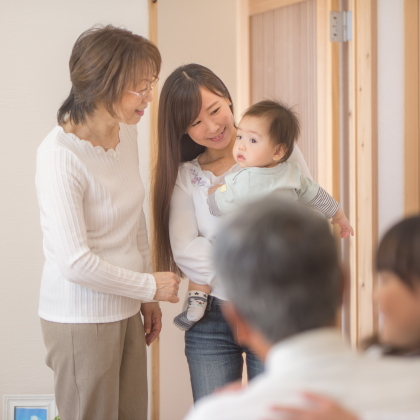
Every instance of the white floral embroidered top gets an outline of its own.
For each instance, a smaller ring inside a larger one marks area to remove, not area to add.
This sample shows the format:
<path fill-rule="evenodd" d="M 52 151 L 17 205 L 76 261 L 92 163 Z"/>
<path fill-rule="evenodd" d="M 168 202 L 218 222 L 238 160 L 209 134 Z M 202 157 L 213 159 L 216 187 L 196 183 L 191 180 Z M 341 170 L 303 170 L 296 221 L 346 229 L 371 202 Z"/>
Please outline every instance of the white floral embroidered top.
<path fill-rule="evenodd" d="M 212 261 L 212 255 L 214 239 L 221 219 L 210 214 L 207 202 L 208 190 L 212 185 L 223 184 L 225 176 L 231 173 L 238 172 L 241 168 L 236 164 L 221 176 L 217 177 L 211 172 L 202 170 L 197 159 L 183 163 L 179 167 L 178 175 L 171 202 L 170 212 L 169 229 L 171 245 L 175 261 L 187 277 L 197 284 L 209 284 L 212 288 L 211 295 L 221 299 L 225 300 L 224 292 L 216 279 Z M 303 175 L 311 177 L 307 165 L 299 148 L 295 145 L 294 150 L 289 160 L 297 163 L 301 166 Z"/>

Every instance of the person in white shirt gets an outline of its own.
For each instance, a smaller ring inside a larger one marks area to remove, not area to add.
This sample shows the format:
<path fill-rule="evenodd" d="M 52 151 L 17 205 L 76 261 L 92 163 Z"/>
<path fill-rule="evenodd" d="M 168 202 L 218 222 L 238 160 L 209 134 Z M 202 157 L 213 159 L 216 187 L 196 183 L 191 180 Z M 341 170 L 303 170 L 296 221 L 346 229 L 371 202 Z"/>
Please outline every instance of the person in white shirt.
<path fill-rule="evenodd" d="M 193 395 L 195 401 L 221 387 L 242 377 L 244 351 L 246 356 L 248 377 L 252 378 L 262 371 L 262 364 L 247 348 L 236 343 L 231 330 L 219 309 L 227 298 L 217 282 L 212 260 L 213 241 L 221 220 L 210 214 L 207 202 L 209 187 L 224 182 L 224 177 L 241 169 L 234 160 L 232 151 L 236 138 L 232 99 L 224 83 L 209 69 L 197 64 L 188 64 L 177 69 L 168 77 L 163 85 L 159 101 L 158 140 L 158 151 L 154 177 L 153 198 L 154 241 L 156 252 L 156 268 L 161 271 L 171 270 L 179 274 L 183 273 L 198 286 L 211 286 L 210 296 L 206 304 L 205 315 L 185 335 L 185 349 L 190 372 Z M 299 164 L 303 175 L 310 177 L 309 171 L 299 149 L 296 145 L 289 160 Z"/>
<path fill-rule="evenodd" d="M 232 215 L 216 237 L 214 259 L 216 270 L 229 301 L 223 307 L 225 316 L 236 333 L 237 340 L 252 349 L 265 363 L 265 371 L 239 391 L 216 394 L 200 401 L 185 420 L 247 420 L 278 419 L 280 414 L 271 410 L 274 405 L 305 407 L 302 391 L 317 392 L 334 399 L 348 409 L 369 412 L 380 410 L 402 413 L 420 411 L 420 365 L 418 361 L 393 358 L 372 359 L 356 353 L 343 341 L 340 331 L 334 326 L 337 313 L 340 307 L 343 282 L 336 245 L 326 220 L 303 206 L 272 196 L 242 207 Z M 289 418 L 287 413 L 281 418 Z"/>
<path fill-rule="evenodd" d="M 86 31 L 76 41 L 70 59 L 71 92 L 58 111 L 58 124 L 38 147 L 36 167 L 36 187 L 41 216 L 45 262 L 42 277 L 39 307 L 44 342 L 47 349 L 46 364 L 53 370 L 56 404 L 62 420 L 147 420 L 147 405 L 146 348 L 158 335 L 161 328 L 161 312 L 157 301 L 177 302 L 179 276 L 169 272 L 153 273 L 143 207 L 145 192 L 140 178 L 136 126 L 153 97 L 151 92 L 160 72 L 161 58 L 158 49 L 146 39 L 127 30 L 107 26 Z M 144 329 L 140 314 L 144 315 Z"/>

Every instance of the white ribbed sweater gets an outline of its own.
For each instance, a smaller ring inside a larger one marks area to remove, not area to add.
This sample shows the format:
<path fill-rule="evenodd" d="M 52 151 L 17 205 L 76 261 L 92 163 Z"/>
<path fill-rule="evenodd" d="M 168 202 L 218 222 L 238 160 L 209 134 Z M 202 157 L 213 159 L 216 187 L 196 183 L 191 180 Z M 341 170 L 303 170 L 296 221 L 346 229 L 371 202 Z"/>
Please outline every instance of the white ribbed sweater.
<path fill-rule="evenodd" d="M 120 142 L 116 149 L 106 152 L 100 147 L 93 147 L 91 143 L 80 139 L 72 134 L 66 134 L 60 125 L 53 129 L 38 148 L 36 171 L 36 186 L 41 215 L 41 225 L 44 235 L 43 246 L 46 259 L 42 276 L 39 311 L 40 318 L 50 321 L 64 323 L 93 323 L 112 322 L 128 318 L 139 311 L 141 302 L 153 300 L 156 290 L 156 284 L 152 272 L 146 224 L 142 207 L 145 193 L 140 177 L 136 127 L 120 124 Z"/>

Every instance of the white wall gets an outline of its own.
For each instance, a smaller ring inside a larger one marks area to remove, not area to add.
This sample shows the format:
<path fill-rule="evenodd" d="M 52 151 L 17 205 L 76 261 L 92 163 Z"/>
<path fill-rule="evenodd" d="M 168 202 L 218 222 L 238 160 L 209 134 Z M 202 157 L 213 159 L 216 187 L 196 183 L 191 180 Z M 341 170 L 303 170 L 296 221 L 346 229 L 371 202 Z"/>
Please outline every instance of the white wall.
<path fill-rule="evenodd" d="M 198 63 L 210 68 L 221 78 L 229 90 L 234 100 L 237 96 L 237 30 L 237 0 L 215 0 L 211 1 L 193 0 L 158 0 L 158 43 L 163 59 L 163 65 L 161 75 L 161 86 L 168 75 L 179 65 L 191 63 Z"/>
<path fill-rule="evenodd" d="M 0 321 L 0 414 L 4 394 L 53 394 L 53 373 L 44 364 L 45 352 L 37 312 L 41 274 L 43 265 L 42 240 L 34 183 L 36 149 L 43 139 L 54 126 L 57 109 L 68 94 L 70 89 L 68 62 L 73 44 L 80 33 L 97 23 L 110 23 L 123 26 L 144 36 L 148 36 L 148 0 L 74 0 L 67 2 L 52 0 L 16 0 L 3 3 L 1 9 L 0 42 L 1 59 L 0 72 L 0 137 L 1 143 L 0 166 L 0 278 L 1 284 Z M 148 174 L 148 115 L 138 129 L 141 135 L 143 174 Z"/>
<path fill-rule="evenodd" d="M 379 0 L 378 5 L 378 181 L 378 209 L 379 237 L 383 236 L 387 229 L 404 216 L 404 0 Z"/>
<path fill-rule="evenodd" d="M 158 0 L 158 45 L 163 58 L 160 87 L 174 69 L 182 64 L 197 63 L 208 67 L 221 78 L 231 93 L 235 107 L 242 98 L 238 91 L 238 49 L 240 32 L 238 27 L 239 7 L 239 0 L 215 0 L 211 1 L 193 0 Z M 162 305 L 164 321 L 160 342 L 160 354 L 161 420 L 181 420 L 192 404 L 192 395 L 188 367 L 184 353 L 184 334 L 172 324 L 172 318 L 180 312 L 182 303 L 175 305 Z M 184 296 L 187 285 L 185 280 L 179 295 Z"/>

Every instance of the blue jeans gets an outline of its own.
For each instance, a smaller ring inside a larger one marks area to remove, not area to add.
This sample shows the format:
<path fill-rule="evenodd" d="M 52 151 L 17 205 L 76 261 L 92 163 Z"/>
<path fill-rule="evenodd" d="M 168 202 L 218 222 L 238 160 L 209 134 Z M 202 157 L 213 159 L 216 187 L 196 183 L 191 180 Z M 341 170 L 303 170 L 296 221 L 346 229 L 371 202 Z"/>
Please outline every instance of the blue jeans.
<path fill-rule="evenodd" d="M 194 402 L 203 397 L 210 394 L 216 389 L 242 378 L 243 364 L 243 352 L 245 352 L 248 378 L 251 379 L 263 371 L 263 364 L 249 350 L 236 344 L 232 331 L 222 315 L 221 308 L 224 301 L 210 295 L 204 317 L 185 333 L 185 352 L 189 366 Z"/>

